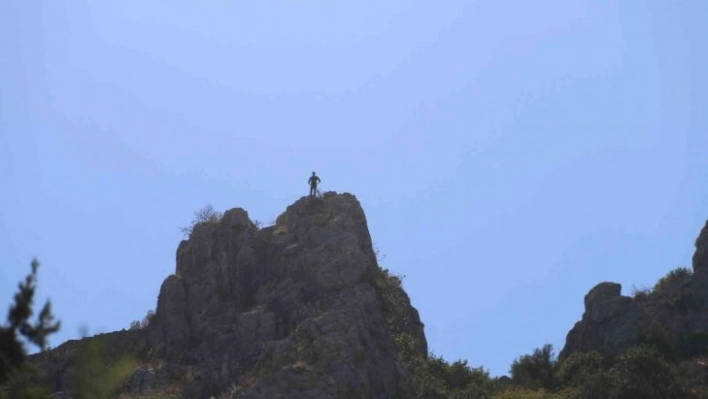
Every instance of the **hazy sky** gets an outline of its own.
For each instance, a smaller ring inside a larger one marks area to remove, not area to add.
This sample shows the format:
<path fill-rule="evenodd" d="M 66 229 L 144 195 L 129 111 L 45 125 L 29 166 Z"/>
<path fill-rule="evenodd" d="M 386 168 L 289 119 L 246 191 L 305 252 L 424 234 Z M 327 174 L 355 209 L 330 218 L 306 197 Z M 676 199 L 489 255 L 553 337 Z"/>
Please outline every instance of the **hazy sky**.
<path fill-rule="evenodd" d="M 618 281 L 628 295 L 634 286 L 650 286 L 673 267 L 690 264 L 694 240 L 708 217 L 708 1 L 573 1 L 456 1 L 221 0 L 205 1 L 45 1 L 7 0 L 0 2 L 0 304 L 8 302 L 35 255 L 41 262 L 39 281 L 41 298 L 50 297 L 64 328 L 50 342 L 55 346 L 78 335 L 82 325 L 92 333 L 123 329 L 155 307 L 160 284 L 175 268 L 175 250 L 194 211 L 209 202 L 221 210 L 243 206 L 253 219 L 268 223 L 308 190 L 306 180 L 314 169 L 322 178 L 321 190 L 355 193 L 363 205 L 374 242 L 385 256 L 383 265 L 405 276 L 404 286 L 422 315 L 430 349 L 450 360 L 461 358 L 505 375 L 513 359 L 549 342 L 560 350 L 569 329 L 582 317 L 584 294 L 600 281 Z"/>

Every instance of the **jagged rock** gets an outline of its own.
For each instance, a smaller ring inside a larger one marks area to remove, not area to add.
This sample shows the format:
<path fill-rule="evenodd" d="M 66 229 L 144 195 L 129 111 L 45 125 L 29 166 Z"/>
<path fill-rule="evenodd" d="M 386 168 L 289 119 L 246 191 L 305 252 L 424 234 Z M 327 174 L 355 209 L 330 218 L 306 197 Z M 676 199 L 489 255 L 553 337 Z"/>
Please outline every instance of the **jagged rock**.
<path fill-rule="evenodd" d="M 621 296 L 621 285 L 616 283 L 603 282 L 591 289 L 585 297 L 585 311 L 580 322 L 576 323 L 574 327 L 568 334 L 566 340 L 566 345 L 560 355 L 561 358 L 572 352 L 581 352 L 593 350 L 609 355 L 616 355 L 636 344 L 649 320 L 642 307 L 635 302 L 632 298 Z"/>
<path fill-rule="evenodd" d="M 160 289 L 156 312 L 146 329 L 108 334 L 106 345 L 115 360 L 124 355 L 136 355 L 142 363 L 125 386 L 125 393 L 136 395 L 162 393 L 175 388 L 176 381 L 183 397 L 294 398 L 363 398 L 406 397 L 410 391 L 409 370 L 400 360 L 395 342 L 408 336 L 421 356 L 427 354 L 427 344 L 418 313 L 396 279 L 378 268 L 363 210 L 353 195 L 328 192 L 321 198 L 302 197 L 277 218 L 275 226 L 259 229 L 241 208 L 228 210 L 219 221 L 200 223 L 193 226 L 188 240 L 182 241 L 177 248 L 175 273 L 165 279 Z M 58 390 L 71 391 L 71 382 L 66 380 L 76 359 L 75 348 L 67 344 L 34 358 L 42 368 L 49 371 L 47 379 Z"/>
<path fill-rule="evenodd" d="M 321 198 L 302 197 L 277 218 L 275 226 L 259 229 L 241 208 L 228 210 L 219 221 L 202 223 L 193 226 L 188 240 L 182 241 L 177 248 L 175 273 L 165 279 L 160 289 L 156 312 L 147 329 L 117 333 L 109 337 L 116 358 L 123 354 L 136 354 L 144 362 L 133 374 L 125 389 L 132 395 L 173 390 L 177 380 L 183 397 L 286 398 L 364 398 L 405 397 L 410 390 L 409 370 L 400 362 L 395 341 L 408 334 L 420 355 L 427 355 L 427 344 L 418 313 L 397 280 L 378 268 L 363 209 L 353 195 L 328 192 Z M 62 346 L 40 357 L 51 381 L 61 381 L 56 390 L 71 390 L 71 383 L 59 377 L 67 374 L 74 355 L 67 355 L 58 363 L 52 358 L 66 348 Z"/>
<path fill-rule="evenodd" d="M 620 296 L 621 288 L 619 284 L 606 282 L 599 284 L 588 292 L 585 298 L 585 311 L 581 319 L 567 335 L 566 344 L 560 354 L 560 359 L 574 352 L 582 352 L 594 350 L 606 356 L 616 356 L 632 346 L 648 342 L 661 345 L 665 348 L 679 353 L 688 346 L 704 342 L 708 346 L 708 251 L 708 223 L 702 230 L 696 242 L 696 251 L 693 257 L 693 274 L 686 270 L 672 279 L 665 279 L 659 288 L 633 297 Z"/>
<path fill-rule="evenodd" d="M 163 282 L 158 299 L 157 312 L 160 319 L 150 331 L 150 340 L 155 343 L 160 343 L 157 347 L 158 351 L 166 357 L 171 359 L 175 359 L 179 357 L 184 347 L 188 344 L 190 336 L 187 318 L 187 304 L 185 287 L 181 277 L 177 275 L 171 275 Z"/>
<path fill-rule="evenodd" d="M 708 273 L 708 221 L 702 229 L 695 243 L 696 250 L 693 256 L 693 267 L 694 273 Z"/>
<path fill-rule="evenodd" d="M 349 194 L 326 193 L 323 198 L 304 198 L 296 202 L 277 218 L 275 226 L 258 230 L 241 208 L 228 211 L 220 222 L 195 226 L 189 239 L 181 243 L 177 252 L 177 275 L 168 278 L 161 289 L 155 323 L 151 323 L 151 344 L 160 356 L 174 359 L 177 352 L 193 359 L 199 370 L 199 380 L 192 381 L 192 388 L 201 394 L 217 392 L 247 377 L 254 379 L 248 386 L 239 385 L 239 394 L 245 398 L 282 398 L 371 397 L 380 397 L 405 391 L 404 380 L 406 370 L 397 360 L 395 346 L 382 314 L 382 304 L 374 283 L 377 266 L 364 213 L 355 197 Z M 409 304 L 401 318 L 408 322 L 398 328 L 417 339 L 421 353 L 427 352 L 423 327 L 414 308 Z"/>

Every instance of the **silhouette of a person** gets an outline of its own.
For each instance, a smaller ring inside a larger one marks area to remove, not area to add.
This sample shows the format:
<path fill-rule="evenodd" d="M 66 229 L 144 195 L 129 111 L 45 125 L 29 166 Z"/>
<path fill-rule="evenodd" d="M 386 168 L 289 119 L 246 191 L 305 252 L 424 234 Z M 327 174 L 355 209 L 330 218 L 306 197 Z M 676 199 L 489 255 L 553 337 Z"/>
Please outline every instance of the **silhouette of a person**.
<path fill-rule="evenodd" d="M 310 185 L 310 194 L 309 194 L 311 197 L 316 195 L 317 191 L 317 184 L 321 181 L 314 171 L 313 171 L 311 176 L 308 181 Z"/>

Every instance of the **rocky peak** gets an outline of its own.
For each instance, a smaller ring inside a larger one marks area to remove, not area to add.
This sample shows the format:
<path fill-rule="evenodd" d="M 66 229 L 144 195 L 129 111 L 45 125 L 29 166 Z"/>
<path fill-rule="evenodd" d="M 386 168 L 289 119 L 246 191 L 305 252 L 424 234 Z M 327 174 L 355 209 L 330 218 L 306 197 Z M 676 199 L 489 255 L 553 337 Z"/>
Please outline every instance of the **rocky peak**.
<path fill-rule="evenodd" d="M 620 284 L 608 282 L 601 283 L 591 289 L 585 297 L 585 310 L 581 319 L 567 335 L 566 344 L 560 355 L 561 359 L 573 352 L 597 351 L 603 355 L 612 356 L 622 353 L 627 349 L 643 342 L 659 342 L 668 347 L 680 350 L 681 346 L 708 335 L 708 318 L 705 313 L 708 308 L 708 224 L 705 224 L 696 241 L 696 251 L 693 257 L 693 273 L 683 268 L 670 273 L 652 290 L 645 290 L 632 297 L 622 296 Z"/>
<path fill-rule="evenodd" d="M 134 373 L 126 393 L 130 395 L 159 395 L 179 393 L 183 397 L 206 398 L 361 398 L 410 397 L 410 371 L 402 362 L 400 342 L 413 343 L 413 354 L 427 355 L 427 344 L 418 313 L 396 279 L 378 267 L 363 210 L 354 195 L 329 192 L 319 198 L 303 197 L 288 207 L 270 227 L 258 228 L 242 208 L 230 209 L 219 220 L 194 225 L 188 239 L 181 242 L 177 248 L 175 273 L 167 277 L 160 288 L 156 313 L 146 330 L 121 331 L 109 334 L 114 357 L 137 354 L 142 366 Z M 76 341 L 68 352 L 69 343 L 35 357 L 35 363 L 47 372 L 47 382 L 53 384 L 58 397 L 71 397 L 72 369 L 81 341 Z"/>
<path fill-rule="evenodd" d="M 567 336 L 565 348 L 561 351 L 560 356 L 562 358 L 571 352 L 577 351 L 582 352 L 593 350 L 610 355 L 616 355 L 631 347 L 639 338 L 641 328 L 648 322 L 641 307 L 630 298 L 621 295 L 621 284 L 609 282 L 604 282 L 597 285 L 589 291 L 584 300 L 585 310 L 581 321 L 577 322 Z"/>
<path fill-rule="evenodd" d="M 274 226 L 259 229 L 251 222 L 246 211 L 239 208 L 228 210 L 219 222 L 195 226 L 188 240 L 182 241 L 178 247 L 176 273 L 165 280 L 160 291 L 156 315 L 149 329 L 149 343 L 155 355 L 170 362 L 193 367 L 188 394 L 199 396 L 220 392 L 229 387 L 242 398 L 297 398 L 382 397 L 406 392 L 406 369 L 398 360 L 390 326 L 384 321 L 392 318 L 385 313 L 381 290 L 375 278 L 379 272 L 363 210 L 354 195 L 329 192 L 321 198 L 302 197 L 278 217 Z M 397 332 L 404 332 L 414 338 L 421 353 L 428 352 L 422 323 L 404 292 L 398 288 L 405 301 L 403 310 L 393 318 Z"/>
<path fill-rule="evenodd" d="M 700 233 L 695 243 L 696 250 L 693 257 L 693 267 L 694 273 L 708 273 L 708 220 L 700 232 Z"/>

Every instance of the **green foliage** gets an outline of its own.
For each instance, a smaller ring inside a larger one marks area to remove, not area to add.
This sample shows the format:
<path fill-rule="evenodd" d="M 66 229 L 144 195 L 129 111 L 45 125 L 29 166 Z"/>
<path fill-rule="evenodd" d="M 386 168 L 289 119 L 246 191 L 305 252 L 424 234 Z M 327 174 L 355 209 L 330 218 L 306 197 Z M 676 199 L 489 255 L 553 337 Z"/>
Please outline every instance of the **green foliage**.
<path fill-rule="evenodd" d="M 118 390 L 127 380 L 136 368 L 137 364 L 136 360 L 132 357 L 128 356 L 114 360 L 107 357 L 104 350 L 104 344 L 102 338 L 92 338 L 86 340 L 80 351 L 74 374 L 74 381 L 77 399 L 108 398 Z"/>
<path fill-rule="evenodd" d="M 8 375 L 6 383 L 0 390 L 0 399 L 49 399 L 53 398 L 50 392 L 47 388 L 37 384 L 36 380 L 41 374 L 40 370 L 26 363 L 13 369 Z"/>
<path fill-rule="evenodd" d="M 593 376 L 601 372 L 603 368 L 603 358 L 601 354 L 595 351 L 589 352 L 581 352 L 573 353 L 558 364 L 558 368 L 556 374 L 556 378 L 561 385 L 568 386 L 579 386 L 584 384 L 594 377 Z"/>
<path fill-rule="evenodd" d="M 560 393 L 554 393 L 541 389 L 536 390 L 523 388 L 515 388 L 501 392 L 493 396 L 493 399 L 562 399 L 571 398 L 568 392 Z"/>
<path fill-rule="evenodd" d="M 426 359 L 419 358 L 415 365 L 413 379 L 415 398 L 424 399 L 486 399 L 491 398 L 494 389 L 494 385 L 487 371 L 482 368 L 470 368 L 465 360 L 459 360 L 450 364 L 441 357 L 430 354 Z"/>
<path fill-rule="evenodd" d="M 21 370 L 26 358 L 26 354 L 22 339 L 27 341 L 43 350 L 47 347 L 47 337 L 60 329 L 60 322 L 55 322 L 51 309 L 51 304 L 48 300 L 41 310 L 35 322 L 30 322 L 34 312 L 33 306 L 39 263 L 35 258 L 31 264 L 31 273 L 27 275 L 24 281 L 19 284 L 17 292 L 14 297 L 14 302 L 10 307 L 8 318 L 8 324 L 0 327 L 0 384 L 7 381 L 11 373 Z"/>
<path fill-rule="evenodd" d="M 553 372 L 557 362 L 554 355 L 552 345 L 547 344 L 540 348 L 536 348 L 532 355 L 524 355 L 514 361 L 511 367 L 511 377 L 513 382 L 522 386 L 536 389 L 541 388 L 551 390 L 554 386 L 554 379 Z"/>
<path fill-rule="evenodd" d="M 135 330 L 146 329 L 150 324 L 155 315 L 155 311 L 151 310 L 149 310 L 146 315 L 141 321 L 135 320 L 131 322 L 130 326 L 130 330 Z"/>
<path fill-rule="evenodd" d="M 567 388 L 563 397 L 579 399 L 610 398 L 610 388 L 614 385 L 612 380 L 614 373 L 607 370 L 605 360 L 600 353 L 594 351 L 573 353 L 561 361 L 558 365 L 555 375 L 556 380 L 559 385 Z"/>
<path fill-rule="evenodd" d="M 688 268 L 684 267 L 678 267 L 668 273 L 657 282 L 654 287 L 654 292 L 663 292 L 668 289 L 681 287 L 680 286 L 684 283 L 689 281 L 693 274 L 692 270 Z"/>
<path fill-rule="evenodd" d="M 679 358 L 686 359 L 698 356 L 703 356 L 708 354 L 708 333 L 699 331 L 686 334 L 681 337 L 677 346 L 677 354 Z"/>
<path fill-rule="evenodd" d="M 667 399 L 684 397 L 678 383 L 678 371 L 675 365 L 669 362 L 652 346 L 641 345 L 629 349 L 619 357 L 617 362 L 613 368 L 617 376 L 617 386 L 613 397 L 620 398 Z"/>
<path fill-rule="evenodd" d="M 180 229 L 185 237 L 189 237 L 196 226 L 200 225 L 209 224 L 213 224 L 218 223 L 221 219 L 223 215 L 221 212 L 215 210 L 212 205 L 208 204 L 196 211 L 195 211 L 193 220 L 188 226 L 182 227 Z"/>
<path fill-rule="evenodd" d="M 373 282 L 382 304 L 382 314 L 388 330 L 393 336 L 407 332 L 403 327 L 410 324 L 410 302 L 402 287 L 402 281 L 405 276 L 392 274 L 388 270 L 377 267 L 374 275 Z"/>
<path fill-rule="evenodd" d="M 632 286 L 632 290 L 630 295 L 634 298 L 640 300 L 648 298 L 652 293 L 652 292 L 651 288 L 644 287 L 640 288 L 635 286 Z"/>
<path fill-rule="evenodd" d="M 667 399 L 687 397 L 679 384 L 679 375 L 676 365 L 662 355 L 657 348 L 647 345 L 640 345 L 630 349 L 609 363 L 596 352 L 580 353 L 571 354 L 558 365 L 556 376 L 559 386 L 566 388 L 558 393 L 560 398 L 585 399 L 605 398 L 610 399 L 631 399 L 635 398 L 648 399 L 660 398 Z"/>
<path fill-rule="evenodd" d="M 655 320 L 650 323 L 650 325 L 643 330 L 639 338 L 639 344 L 653 348 L 667 358 L 674 359 L 676 355 L 676 351 L 668 330 Z"/>

